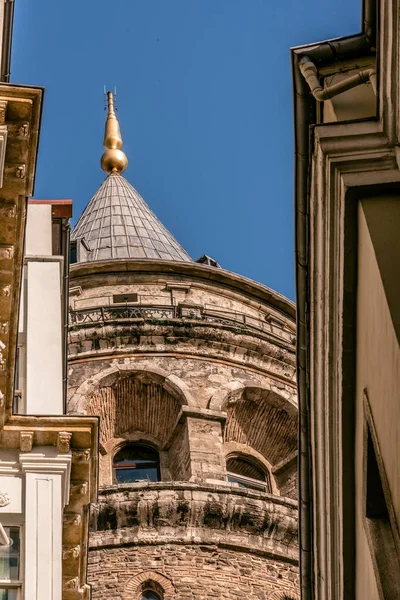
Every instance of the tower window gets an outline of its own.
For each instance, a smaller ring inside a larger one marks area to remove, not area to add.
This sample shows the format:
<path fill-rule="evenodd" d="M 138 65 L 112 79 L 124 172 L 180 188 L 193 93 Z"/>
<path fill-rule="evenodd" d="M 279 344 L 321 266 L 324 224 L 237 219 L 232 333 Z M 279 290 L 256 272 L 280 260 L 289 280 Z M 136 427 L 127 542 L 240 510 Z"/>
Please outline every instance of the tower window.
<path fill-rule="evenodd" d="M 114 457 L 113 467 L 114 473 L 114 478 L 117 483 L 132 483 L 144 481 L 151 481 L 155 482 L 160 480 L 159 455 L 155 449 L 142 444 L 128 444 L 118 451 Z"/>
<path fill-rule="evenodd" d="M 366 437 L 365 444 L 366 448 L 365 515 L 365 522 L 370 550 L 372 555 L 375 572 L 384 598 L 389 600 L 397 598 L 400 587 L 400 558 L 397 551 L 394 533 L 396 526 L 392 524 L 390 514 L 393 510 L 391 498 L 383 463 L 379 460 L 380 454 L 377 440 L 373 436 L 371 421 L 366 423 Z"/>
<path fill-rule="evenodd" d="M 161 600 L 161 598 L 158 594 L 151 590 L 147 590 L 143 592 L 142 592 L 140 600 Z"/>
<path fill-rule="evenodd" d="M 138 296 L 135 292 L 131 294 L 117 294 L 113 295 L 113 303 L 136 303 L 138 300 Z"/>
<path fill-rule="evenodd" d="M 269 492 L 271 491 L 270 478 L 268 472 L 258 464 L 250 459 L 239 456 L 236 456 L 228 458 L 227 463 L 228 481 L 234 483 L 240 487 L 252 489 Z"/>
<path fill-rule="evenodd" d="M 70 264 L 75 264 L 77 261 L 77 242 L 75 241 L 71 241 L 70 244 Z"/>

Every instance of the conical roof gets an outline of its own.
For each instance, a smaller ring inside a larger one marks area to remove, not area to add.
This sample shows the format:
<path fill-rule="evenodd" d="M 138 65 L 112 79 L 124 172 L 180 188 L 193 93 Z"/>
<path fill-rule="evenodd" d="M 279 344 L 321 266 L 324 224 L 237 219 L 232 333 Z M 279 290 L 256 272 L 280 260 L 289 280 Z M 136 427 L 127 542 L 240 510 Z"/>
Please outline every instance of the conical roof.
<path fill-rule="evenodd" d="M 190 257 L 153 213 L 140 195 L 126 179 L 117 172 L 112 172 L 105 180 L 87 206 L 71 233 L 71 241 L 81 242 L 85 248 L 84 252 L 77 251 L 77 262 L 85 262 L 114 259 L 140 259 L 144 258 L 183 261 L 191 261 Z"/>

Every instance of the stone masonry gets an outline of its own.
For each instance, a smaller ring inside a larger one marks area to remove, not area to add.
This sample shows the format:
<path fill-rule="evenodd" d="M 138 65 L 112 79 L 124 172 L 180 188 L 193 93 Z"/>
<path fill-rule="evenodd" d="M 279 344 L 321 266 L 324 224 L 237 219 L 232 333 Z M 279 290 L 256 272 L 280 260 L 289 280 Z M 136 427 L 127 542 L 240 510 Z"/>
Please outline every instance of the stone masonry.
<path fill-rule="evenodd" d="M 297 420 L 294 307 L 289 301 L 261 285 L 218 268 L 188 262 L 124 260 L 72 265 L 71 273 L 68 413 L 100 416 L 100 485 L 98 503 L 91 508 L 88 574 L 94 600 L 139 600 L 143 591 L 151 588 L 163 600 L 237 599 L 280 600 L 298 599 L 297 491 Z M 137 441 L 148 445 L 158 452 L 160 481 L 116 484 L 113 461 L 118 450 Z M 263 472 L 264 484 L 252 476 Z M 126 294 L 130 302 L 115 302 Z"/>

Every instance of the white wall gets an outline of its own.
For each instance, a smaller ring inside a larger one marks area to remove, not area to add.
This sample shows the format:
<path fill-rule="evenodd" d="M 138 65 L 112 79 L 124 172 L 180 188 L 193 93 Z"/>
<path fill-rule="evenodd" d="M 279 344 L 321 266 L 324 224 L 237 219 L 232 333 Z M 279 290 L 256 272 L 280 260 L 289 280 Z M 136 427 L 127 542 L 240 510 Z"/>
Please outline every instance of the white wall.
<path fill-rule="evenodd" d="M 25 240 L 25 256 L 36 255 L 47 256 L 51 256 L 52 252 L 52 208 L 51 204 L 39 205 L 41 204 L 28 204 L 26 229 Z"/>
<path fill-rule="evenodd" d="M 62 310 L 63 258 L 59 256 L 52 256 L 52 204 L 28 204 L 23 283 L 21 299 L 18 346 L 20 355 L 20 373 L 16 388 L 22 391 L 22 398 L 18 409 L 19 413 L 35 415 L 52 415 L 63 414 L 63 347 Z"/>
<path fill-rule="evenodd" d="M 26 377 L 26 397 L 25 408 L 26 414 L 45 415 L 63 414 L 63 397 L 62 330 L 61 297 L 60 293 L 62 280 L 62 264 L 61 260 L 49 261 L 37 261 L 29 259 L 26 266 L 27 271 L 26 286 L 26 354 L 27 358 Z"/>

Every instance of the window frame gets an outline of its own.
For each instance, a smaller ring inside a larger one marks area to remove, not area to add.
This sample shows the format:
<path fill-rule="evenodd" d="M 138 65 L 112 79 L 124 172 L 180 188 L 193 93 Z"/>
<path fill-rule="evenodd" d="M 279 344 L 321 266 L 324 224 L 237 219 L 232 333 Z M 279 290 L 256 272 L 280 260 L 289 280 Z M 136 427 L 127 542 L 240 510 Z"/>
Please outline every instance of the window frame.
<path fill-rule="evenodd" d="M 17 590 L 17 595 L 16 593 L 17 600 L 23 600 L 24 576 L 24 566 L 25 562 L 24 545 L 24 531 L 22 523 L 14 523 L 6 521 L 6 522 L 1 524 L 4 528 L 9 527 L 13 527 L 18 528 L 19 532 L 19 579 L 0 578 L 0 591 L 15 589 Z"/>
<path fill-rule="evenodd" d="M 226 461 L 227 479 L 229 483 L 233 484 L 237 483 L 239 488 L 242 482 L 244 488 L 267 493 L 272 493 L 272 485 L 271 474 L 268 468 L 253 457 L 239 452 L 235 452 L 227 455 L 225 461 Z M 265 479 L 261 480 L 257 479 L 233 472 L 228 469 L 228 462 L 233 459 L 241 460 L 246 462 L 260 470 L 263 474 Z M 230 481 L 231 477 L 234 481 Z"/>
<path fill-rule="evenodd" d="M 140 441 L 135 442 L 128 442 L 116 448 L 112 460 L 112 478 L 114 483 L 120 485 L 125 483 L 117 480 L 117 470 L 132 470 L 136 467 L 131 466 L 138 463 L 131 461 L 124 464 L 115 462 L 115 458 L 119 452 L 129 447 L 137 447 L 146 448 L 154 452 L 157 457 L 156 465 L 157 475 L 157 482 L 161 481 L 161 462 L 159 449 L 148 443 Z M 132 482 L 124 482 L 128 484 L 140 483 L 152 480 L 146 479 L 142 479 Z M 148 460 L 148 464 L 141 465 L 142 468 L 152 465 L 152 461 Z"/>

